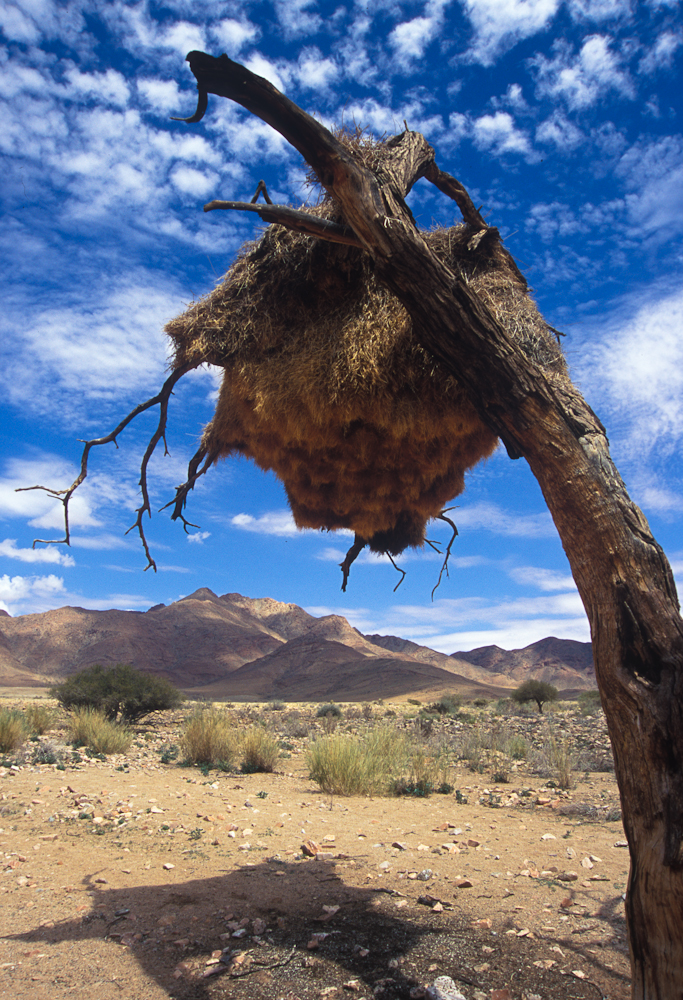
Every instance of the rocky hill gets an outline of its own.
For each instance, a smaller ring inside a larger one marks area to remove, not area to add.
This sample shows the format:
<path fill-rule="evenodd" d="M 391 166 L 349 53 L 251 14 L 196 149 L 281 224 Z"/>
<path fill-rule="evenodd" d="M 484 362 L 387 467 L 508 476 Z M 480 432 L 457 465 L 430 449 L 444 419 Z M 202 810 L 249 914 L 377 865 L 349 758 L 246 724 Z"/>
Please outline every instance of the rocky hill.
<path fill-rule="evenodd" d="M 498 696 L 529 676 L 537 676 L 562 688 L 594 687 L 590 645 L 549 638 L 512 654 L 493 646 L 450 656 L 393 636 L 364 636 L 339 615 L 316 618 L 298 606 L 265 598 L 251 599 L 235 593 L 218 596 L 205 587 L 168 606 L 157 605 L 146 612 L 90 610 L 68 607 L 40 614 L 0 618 L 0 687 L 48 685 L 97 662 L 106 665 L 124 662 L 166 677 L 182 689 L 200 689 L 215 696 L 256 698 L 279 697 L 294 700 L 356 700 L 458 690 L 465 696 Z"/>

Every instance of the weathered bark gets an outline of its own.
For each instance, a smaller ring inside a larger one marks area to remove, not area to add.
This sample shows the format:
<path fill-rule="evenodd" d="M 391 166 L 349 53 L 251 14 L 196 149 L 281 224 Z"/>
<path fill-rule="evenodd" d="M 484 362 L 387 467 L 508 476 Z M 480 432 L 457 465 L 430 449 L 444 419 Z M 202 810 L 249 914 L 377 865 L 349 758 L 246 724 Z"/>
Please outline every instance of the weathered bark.
<path fill-rule="evenodd" d="M 500 435 L 512 457 L 524 456 L 538 480 L 559 533 L 590 623 L 597 678 L 612 742 L 631 862 L 626 908 L 636 1000 L 671 1000 L 683 997 L 683 625 L 671 570 L 641 511 L 631 501 L 610 456 L 604 427 L 565 374 L 545 372 L 507 335 L 479 299 L 427 248 L 403 199 L 421 176 L 456 200 L 474 233 L 487 227 L 460 184 L 435 166 L 434 152 L 421 135 L 407 131 L 390 141 L 393 155 L 377 176 L 362 165 L 323 127 L 265 81 L 224 56 L 217 59 L 195 51 L 187 57 L 198 82 L 201 109 L 207 92 L 232 99 L 276 128 L 304 157 L 341 209 L 344 221 L 374 260 L 377 275 L 406 307 L 423 346 L 441 361 L 466 388 L 485 422 Z"/>

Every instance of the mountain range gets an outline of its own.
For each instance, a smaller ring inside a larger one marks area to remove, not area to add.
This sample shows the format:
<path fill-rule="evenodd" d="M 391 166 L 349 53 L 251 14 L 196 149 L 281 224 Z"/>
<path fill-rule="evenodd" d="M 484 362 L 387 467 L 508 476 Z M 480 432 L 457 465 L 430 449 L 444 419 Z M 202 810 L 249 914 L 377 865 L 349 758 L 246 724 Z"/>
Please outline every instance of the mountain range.
<path fill-rule="evenodd" d="M 29 687 L 50 685 L 91 664 L 127 663 L 168 679 L 181 688 L 214 697 L 260 700 L 273 697 L 294 701 L 346 700 L 358 701 L 414 695 L 434 696 L 447 691 L 458 691 L 464 698 L 503 696 L 530 676 L 553 684 L 561 690 L 583 690 L 596 687 L 591 644 L 549 637 L 519 650 L 506 651 L 494 645 L 448 655 L 395 636 L 363 635 L 339 615 L 316 618 L 298 606 L 265 598 L 252 599 L 235 593 L 218 596 L 205 587 L 169 605 L 157 605 L 144 612 L 115 610 L 99 611 L 70 607 L 13 618 L 0 610 L 0 687 Z"/>

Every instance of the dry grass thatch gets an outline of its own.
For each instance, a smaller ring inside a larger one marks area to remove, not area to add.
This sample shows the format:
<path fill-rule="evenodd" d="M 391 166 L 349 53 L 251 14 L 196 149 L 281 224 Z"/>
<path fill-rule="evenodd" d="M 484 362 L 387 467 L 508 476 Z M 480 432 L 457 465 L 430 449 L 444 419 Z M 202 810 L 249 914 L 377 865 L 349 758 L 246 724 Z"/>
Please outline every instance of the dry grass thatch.
<path fill-rule="evenodd" d="M 241 452 L 264 469 L 275 471 L 284 484 L 297 526 L 310 528 L 351 529 L 369 542 L 371 549 L 396 555 L 406 547 L 423 544 L 426 523 L 464 489 L 464 473 L 494 450 L 498 439 L 485 426 L 457 382 L 415 341 L 409 316 L 397 299 L 375 280 L 371 258 L 358 249 L 324 242 L 271 224 L 259 240 L 246 245 L 217 288 L 166 327 L 175 347 L 174 365 L 200 359 L 225 368 L 215 416 L 204 432 L 204 443 L 215 458 Z M 492 234 L 473 241 L 473 229 L 462 225 L 423 234 L 434 252 L 469 283 L 505 327 L 542 361 L 561 364 L 561 356 L 523 281 Z M 382 146 L 355 138 L 348 139 L 365 160 L 381 157 Z M 312 211 L 320 217 L 339 219 L 334 202 L 327 198 Z"/>

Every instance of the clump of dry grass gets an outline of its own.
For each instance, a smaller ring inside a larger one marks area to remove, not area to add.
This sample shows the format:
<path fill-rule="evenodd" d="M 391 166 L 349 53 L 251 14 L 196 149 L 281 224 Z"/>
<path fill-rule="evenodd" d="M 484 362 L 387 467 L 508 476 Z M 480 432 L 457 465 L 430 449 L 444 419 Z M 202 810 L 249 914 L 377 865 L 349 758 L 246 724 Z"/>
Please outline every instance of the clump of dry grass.
<path fill-rule="evenodd" d="M 69 731 L 71 740 L 76 744 L 84 746 L 96 753 L 100 753 L 106 755 L 114 753 L 122 754 L 127 752 L 132 741 L 133 735 L 130 729 L 118 723 L 110 721 L 103 712 L 87 708 L 75 708 L 69 716 Z"/>
<path fill-rule="evenodd" d="M 29 704 L 24 710 L 26 718 L 32 732 L 37 734 L 42 735 L 51 729 L 57 717 L 57 713 L 54 708 L 48 705 L 38 704 Z"/>
<path fill-rule="evenodd" d="M 181 749 L 189 763 L 232 768 L 237 755 L 238 745 L 235 722 L 232 716 L 227 712 L 212 707 L 207 709 L 199 708 L 189 717 L 180 740 Z"/>
<path fill-rule="evenodd" d="M 242 758 L 241 769 L 244 773 L 254 773 L 261 772 L 270 773 L 274 771 L 280 754 L 277 739 L 269 731 L 258 725 L 251 728 L 240 738 L 240 754 Z"/>
<path fill-rule="evenodd" d="M 18 748 L 25 742 L 28 737 L 30 729 L 25 714 L 16 709 L 0 708 L 0 752 L 8 752 Z"/>

